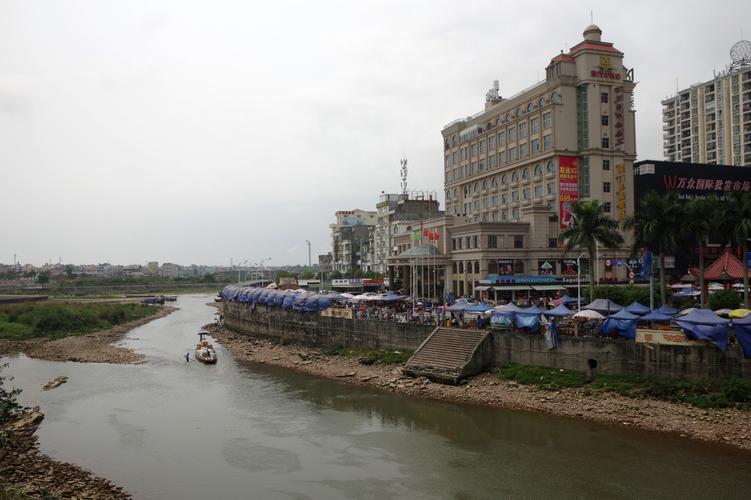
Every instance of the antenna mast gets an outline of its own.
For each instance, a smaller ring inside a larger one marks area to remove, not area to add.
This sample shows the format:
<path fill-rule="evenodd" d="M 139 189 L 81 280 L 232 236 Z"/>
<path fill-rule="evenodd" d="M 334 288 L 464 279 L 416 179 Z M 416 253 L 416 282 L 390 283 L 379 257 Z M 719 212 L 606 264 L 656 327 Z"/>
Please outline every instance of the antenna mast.
<path fill-rule="evenodd" d="M 407 196 L 407 189 L 408 191 L 407 182 L 408 169 L 407 166 L 408 160 L 404 157 L 400 160 L 401 170 L 400 168 L 402 194 Z"/>

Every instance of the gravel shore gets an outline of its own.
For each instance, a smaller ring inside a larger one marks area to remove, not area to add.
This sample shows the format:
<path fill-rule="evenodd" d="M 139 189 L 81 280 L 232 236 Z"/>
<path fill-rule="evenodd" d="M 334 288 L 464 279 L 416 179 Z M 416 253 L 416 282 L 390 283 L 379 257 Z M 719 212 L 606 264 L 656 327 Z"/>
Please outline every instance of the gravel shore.
<path fill-rule="evenodd" d="M 118 325 L 110 329 L 83 335 L 74 335 L 55 340 L 51 340 L 42 338 L 22 341 L 16 341 L 0 340 L 0 356 L 17 352 L 23 353 L 29 357 L 47 360 L 102 363 L 127 364 L 142 362 L 145 356 L 138 354 L 129 349 L 112 344 L 122 339 L 128 332 L 137 327 L 174 312 L 177 309 L 169 306 L 160 306 L 149 316 Z"/>
<path fill-rule="evenodd" d="M 44 417 L 37 407 L 22 412 L 15 418 L 0 427 L 0 439 L 4 443 L 0 450 L 0 491 L 11 491 L 24 494 L 31 498 L 44 498 L 48 495 L 69 499 L 119 499 L 132 498 L 122 488 L 76 465 L 57 461 L 41 453 L 38 449 L 38 441 L 35 433 Z"/>
<path fill-rule="evenodd" d="M 466 384 L 455 386 L 432 383 L 425 378 L 414 379 L 401 374 L 402 365 L 363 365 L 353 358 L 325 355 L 318 349 L 292 345 L 280 345 L 271 341 L 239 334 L 214 325 L 206 325 L 206 329 L 239 360 L 275 365 L 322 377 L 338 380 L 343 383 L 366 386 L 414 397 L 493 407 L 517 409 L 590 420 L 602 423 L 678 434 L 683 437 L 725 444 L 751 451 L 751 412 L 734 409 L 702 409 L 688 405 L 652 399 L 624 397 L 614 393 L 594 392 L 588 389 L 568 389 L 552 391 L 501 380 L 489 372 L 468 379 Z"/>

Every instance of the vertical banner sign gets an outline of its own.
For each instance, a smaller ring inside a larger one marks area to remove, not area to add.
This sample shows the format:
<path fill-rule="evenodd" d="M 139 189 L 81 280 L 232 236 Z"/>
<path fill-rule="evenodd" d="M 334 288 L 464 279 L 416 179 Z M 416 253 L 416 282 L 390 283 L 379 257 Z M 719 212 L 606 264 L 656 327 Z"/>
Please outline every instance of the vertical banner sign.
<path fill-rule="evenodd" d="M 625 185 L 625 167 L 621 164 L 616 164 L 616 184 L 617 206 L 617 220 L 624 221 L 626 217 L 626 208 Z"/>
<path fill-rule="evenodd" d="M 560 229 L 566 229 L 571 225 L 572 221 L 571 203 L 578 200 L 578 181 L 577 158 L 573 156 L 559 156 L 559 213 Z"/>

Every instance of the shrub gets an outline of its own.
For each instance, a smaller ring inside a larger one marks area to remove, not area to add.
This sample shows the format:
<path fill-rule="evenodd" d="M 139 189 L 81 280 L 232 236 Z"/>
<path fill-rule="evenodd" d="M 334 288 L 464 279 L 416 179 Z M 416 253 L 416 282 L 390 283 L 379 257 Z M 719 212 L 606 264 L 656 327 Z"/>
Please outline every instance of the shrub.
<path fill-rule="evenodd" d="M 740 298 L 737 292 L 733 290 L 722 290 L 712 294 L 709 298 L 709 302 L 710 308 L 714 310 L 726 308 L 731 309 L 737 309 L 740 305 Z"/>

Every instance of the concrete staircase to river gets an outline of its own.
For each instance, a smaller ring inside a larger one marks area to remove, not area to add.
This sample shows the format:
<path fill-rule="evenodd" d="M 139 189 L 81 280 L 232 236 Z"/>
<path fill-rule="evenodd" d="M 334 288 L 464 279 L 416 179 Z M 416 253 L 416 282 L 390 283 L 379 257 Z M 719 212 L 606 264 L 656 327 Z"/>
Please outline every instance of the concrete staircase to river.
<path fill-rule="evenodd" d="M 491 365 L 493 356 L 492 338 L 488 331 L 481 330 L 438 327 L 431 334 L 420 346 L 406 364 L 403 373 L 415 377 L 424 376 L 434 381 L 449 384 L 456 384 L 463 378 L 482 372 Z"/>

